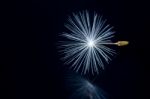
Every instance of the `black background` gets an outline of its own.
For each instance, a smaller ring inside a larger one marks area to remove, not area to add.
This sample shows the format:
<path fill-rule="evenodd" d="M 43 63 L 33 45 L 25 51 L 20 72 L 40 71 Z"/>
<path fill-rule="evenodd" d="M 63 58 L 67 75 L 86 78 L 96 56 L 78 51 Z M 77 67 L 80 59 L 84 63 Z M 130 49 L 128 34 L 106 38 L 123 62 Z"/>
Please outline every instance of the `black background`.
<path fill-rule="evenodd" d="M 74 12 L 85 10 L 94 11 L 103 15 L 114 28 L 116 32 L 116 40 L 126 40 L 130 41 L 130 45 L 125 47 L 118 48 L 118 54 L 116 58 L 114 58 L 110 65 L 106 67 L 105 71 L 102 71 L 101 75 L 97 76 L 97 77 L 94 83 L 101 88 L 108 94 L 110 99 L 135 99 L 139 98 L 143 99 L 147 99 L 147 93 L 146 89 L 148 86 L 148 82 L 149 77 L 145 77 L 148 75 L 147 69 L 149 61 L 149 58 L 147 58 L 149 51 L 149 38 L 148 34 L 149 22 L 149 15 L 148 2 L 132 0 L 65 0 L 35 0 L 27 1 L 17 0 L 13 6 L 14 9 L 9 8 L 13 14 L 8 15 L 7 30 L 10 32 L 4 32 L 4 37 L 2 37 L 1 52 L 1 60 L 0 64 L 2 68 L 1 69 L 1 80 L 2 92 L 1 99 L 64 99 L 68 99 L 70 94 L 65 90 L 67 86 L 63 83 L 66 81 L 65 76 L 67 70 L 62 61 L 60 61 L 60 57 L 57 51 L 58 51 L 56 47 L 58 40 L 58 33 L 61 33 L 64 29 L 64 23 L 68 15 Z"/>

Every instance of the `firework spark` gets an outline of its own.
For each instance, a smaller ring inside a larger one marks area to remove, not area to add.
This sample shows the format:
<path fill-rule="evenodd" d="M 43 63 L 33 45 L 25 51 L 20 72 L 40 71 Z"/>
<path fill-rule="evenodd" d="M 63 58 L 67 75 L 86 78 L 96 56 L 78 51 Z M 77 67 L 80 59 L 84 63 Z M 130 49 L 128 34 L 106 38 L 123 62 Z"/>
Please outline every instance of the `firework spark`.
<path fill-rule="evenodd" d="M 64 55 L 63 59 L 67 62 L 64 63 L 71 64 L 73 65 L 71 66 L 76 72 L 81 71 L 81 73 L 85 74 L 88 72 L 92 72 L 93 75 L 96 71 L 97 75 L 99 72 L 99 68 L 100 68 L 104 69 L 104 65 L 103 61 L 105 60 L 108 64 L 111 59 L 111 55 L 112 57 L 115 53 L 115 51 L 107 46 L 108 45 L 118 45 L 118 43 L 113 43 L 111 40 L 111 39 L 114 35 L 113 36 L 114 32 L 112 30 L 113 26 L 112 28 L 109 24 L 107 26 L 106 24 L 106 20 L 103 20 L 102 17 L 95 13 L 91 16 L 90 15 L 87 11 L 83 12 L 80 12 L 76 14 L 74 12 L 72 16 L 68 18 L 68 23 L 65 24 L 65 26 L 68 30 L 68 32 L 63 32 L 62 36 L 65 37 L 65 40 L 61 42 L 61 51 L 62 51 Z"/>

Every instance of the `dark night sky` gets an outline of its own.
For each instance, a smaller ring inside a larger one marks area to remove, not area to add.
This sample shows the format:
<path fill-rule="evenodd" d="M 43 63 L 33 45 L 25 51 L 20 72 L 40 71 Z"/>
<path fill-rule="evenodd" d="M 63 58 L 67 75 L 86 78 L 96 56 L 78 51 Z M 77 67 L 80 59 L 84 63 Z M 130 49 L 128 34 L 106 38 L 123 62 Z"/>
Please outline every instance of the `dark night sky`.
<path fill-rule="evenodd" d="M 66 20 L 67 16 L 73 12 L 85 10 L 95 11 L 103 15 L 114 28 L 116 32 L 116 40 L 130 40 L 130 46 L 122 47 L 117 49 L 118 53 L 117 57 L 113 59 L 110 65 L 105 68 L 107 69 L 100 74 L 96 79 L 94 83 L 105 91 L 109 95 L 109 99 L 138 99 L 136 98 L 146 99 L 146 89 L 148 86 L 148 78 L 146 77 L 148 73 L 146 69 L 148 65 L 148 58 L 145 57 L 148 56 L 149 46 L 148 42 L 149 38 L 148 33 L 148 24 L 149 19 L 148 15 L 149 11 L 148 8 L 148 4 L 142 0 L 137 1 L 135 0 L 33 0 L 27 1 L 17 0 L 14 5 L 15 9 L 13 11 L 14 15 L 9 16 L 7 17 L 11 17 L 13 23 L 10 22 L 11 28 L 9 28 L 9 32 L 4 34 L 4 38 L 2 39 L 2 43 L 0 49 L 2 49 L 0 57 L 2 58 L 0 64 L 2 68 L 1 77 L 1 84 L 4 97 L 0 99 L 64 99 L 68 99 L 69 95 L 64 84 L 65 80 L 66 71 L 66 67 L 60 59 L 60 56 L 56 47 L 58 39 L 58 34 L 64 30 L 64 23 Z"/>

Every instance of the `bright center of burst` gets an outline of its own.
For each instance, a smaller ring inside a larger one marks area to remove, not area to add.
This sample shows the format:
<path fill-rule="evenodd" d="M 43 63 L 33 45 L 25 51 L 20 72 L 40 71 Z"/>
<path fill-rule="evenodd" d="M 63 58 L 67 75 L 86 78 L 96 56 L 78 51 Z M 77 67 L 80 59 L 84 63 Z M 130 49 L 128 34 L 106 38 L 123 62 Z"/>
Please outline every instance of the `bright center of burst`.
<path fill-rule="evenodd" d="M 89 48 L 90 47 L 94 47 L 95 45 L 94 41 L 92 40 L 88 40 L 87 44 Z"/>

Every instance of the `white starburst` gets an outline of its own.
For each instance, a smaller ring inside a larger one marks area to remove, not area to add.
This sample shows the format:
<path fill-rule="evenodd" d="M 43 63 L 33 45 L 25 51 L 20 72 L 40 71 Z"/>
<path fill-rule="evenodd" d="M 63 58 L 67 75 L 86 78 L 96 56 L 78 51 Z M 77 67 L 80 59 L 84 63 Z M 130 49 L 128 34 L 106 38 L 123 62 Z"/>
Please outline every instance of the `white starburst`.
<path fill-rule="evenodd" d="M 61 51 L 62 51 L 64 55 L 63 59 L 66 61 L 65 63 L 73 65 L 71 66 L 76 72 L 80 71 L 85 74 L 90 71 L 93 73 L 95 73 L 93 72 L 99 73 L 99 68 L 103 68 L 104 70 L 104 66 L 103 61 L 105 60 L 108 64 L 111 59 L 110 55 L 111 56 L 113 56 L 115 53 L 116 52 L 107 46 L 105 45 L 109 45 L 114 44 L 111 40 L 111 39 L 114 35 L 113 36 L 114 32 L 113 33 L 112 28 L 109 24 L 105 26 L 106 20 L 102 20 L 102 17 L 95 13 L 91 16 L 90 15 L 88 11 L 83 11 L 85 12 L 80 12 L 76 14 L 74 12 L 72 16 L 68 18 L 68 23 L 65 24 L 65 26 L 68 30 L 68 32 L 63 32 L 62 36 L 65 37 L 64 41 L 61 42 Z"/>

